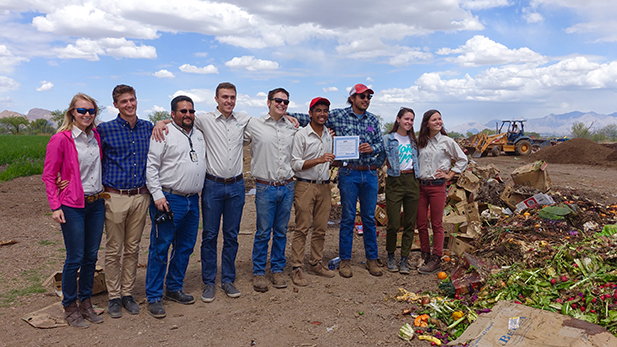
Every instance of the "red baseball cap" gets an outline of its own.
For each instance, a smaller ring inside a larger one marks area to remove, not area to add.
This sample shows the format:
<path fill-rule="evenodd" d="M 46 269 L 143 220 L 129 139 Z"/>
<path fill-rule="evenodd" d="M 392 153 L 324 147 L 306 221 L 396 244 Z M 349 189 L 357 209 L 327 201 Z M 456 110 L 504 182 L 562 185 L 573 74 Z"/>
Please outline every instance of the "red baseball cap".
<path fill-rule="evenodd" d="M 328 99 L 321 97 L 317 97 L 313 99 L 312 100 L 310 103 L 309 110 L 311 110 L 318 102 L 322 102 L 330 106 L 330 102 Z"/>
<path fill-rule="evenodd" d="M 349 96 L 351 96 L 355 94 L 359 94 L 363 93 L 367 91 L 371 94 L 374 94 L 374 91 L 363 84 L 355 84 L 350 91 Z"/>

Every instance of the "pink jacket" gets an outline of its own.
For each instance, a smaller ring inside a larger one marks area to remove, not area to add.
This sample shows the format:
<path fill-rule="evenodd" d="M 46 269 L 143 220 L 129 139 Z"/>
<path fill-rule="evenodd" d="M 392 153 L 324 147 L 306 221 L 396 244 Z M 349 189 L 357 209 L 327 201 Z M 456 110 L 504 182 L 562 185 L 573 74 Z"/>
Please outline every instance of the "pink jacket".
<path fill-rule="evenodd" d="M 52 210 L 58 209 L 62 205 L 77 208 L 81 208 L 85 207 L 84 193 L 81 178 L 77 152 L 71 130 L 67 130 L 53 135 L 48 143 L 42 178 L 46 186 L 46 191 L 49 203 Z M 59 193 L 55 182 L 58 172 L 60 172 L 62 180 L 68 180 L 70 185 Z M 94 135 L 98 143 L 100 152 L 100 158 L 102 158 L 102 154 L 100 136 L 97 131 L 93 128 Z"/>

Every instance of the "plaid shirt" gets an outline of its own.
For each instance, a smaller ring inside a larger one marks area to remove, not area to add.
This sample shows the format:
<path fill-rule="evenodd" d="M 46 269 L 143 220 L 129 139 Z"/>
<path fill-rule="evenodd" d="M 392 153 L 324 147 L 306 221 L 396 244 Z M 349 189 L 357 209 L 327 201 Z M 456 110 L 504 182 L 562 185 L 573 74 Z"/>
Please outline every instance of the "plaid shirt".
<path fill-rule="evenodd" d="M 325 125 L 329 128 L 334 130 L 337 136 L 360 136 L 360 143 L 368 143 L 373 149 L 373 153 L 360 153 L 360 158 L 356 160 L 346 160 L 347 163 L 355 165 L 374 165 L 381 166 L 384 161 L 377 158 L 378 154 L 384 150 L 383 139 L 381 133 L 381 129 L 378 118 L 373 114 L 367 111 L 363 115 L 359 117 L 355 114 L 351 106 L 343 109 L 334 109 L 329 111 L 329 118 Z M 310 121 L 310 115 L 301 113 L 289 113 L 290 116 L 297 118 L 299 122 L 302 126 L 306 126 Z"/>
<path fill-rule="evenodd" d="M 147 120 L 138 119 L 132 130 L 129 123 L 119 116 L 112 121 L 101 123 L 96 127 L 101 137 L 101 142 L 103 155 L 102 166 L 102 185 L 117 189 L 130 189 L 139 188 L 146 185 L 145 172 L 151 134 L 152 134 L 153 124 Z"/>

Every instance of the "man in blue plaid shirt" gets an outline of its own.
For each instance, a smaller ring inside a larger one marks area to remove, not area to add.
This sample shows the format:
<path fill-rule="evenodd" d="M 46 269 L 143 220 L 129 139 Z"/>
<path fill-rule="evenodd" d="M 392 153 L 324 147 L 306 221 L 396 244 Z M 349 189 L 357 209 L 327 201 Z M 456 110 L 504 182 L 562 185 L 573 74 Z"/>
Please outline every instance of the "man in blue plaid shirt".
<path fill-rule="evenodd" d="M 375 217 L 374 219 L 378 190 L 378 179 L 376 170 L 384 163 L 377 158 L 378 153 L 384 150 L 384 146 L 379 121 L 375 115 L 367 111 L 374 91 L 363 84 L 356 84 L 351 90 L 347 101 L 351 106 L 347 108 L 330 110 L 326 126 L 331 129 L 339 136 L 360 136 L 359 150 L 361 158 L 353 160 L 337 161 L 332 166 L 339 166 L 339 174 L 338 185 L 341 197 L 342 213 L 339 236 L 340 276 L 348 278 L 353 276 L 350 263 L 353 241 L 353 231 L 356 212 L 356 202 L 360 199 L 360 208 L 363 227 L 363 237 L 366 259 L 366 266 L 372 276 L 381 276 L 382 272 L 378 263 L 378 250 L 376 236 Z M 294 113 L 289 116 L 296 117 L 303 127 L 310 122 L 310 117 L 306 114 Z"/>
<path fill-rule="evenodd" d="M 136 114 L 137 104 L 135 89 L 126 85 L 117 85 L 112 93 L 114 107 L 118 108 L 119 114 L 116 119 L 98 125 L 97 129 L 100 135 L 103 155 L 102 164 L 102 180 L 105 191 L 112 196 L 106 200 L 106 214 L 105 218 L 106 238 L 105 271 L 109 301 L 108 312 L 112 318 L 118 318 L 122 316 L 121 306 L 131 314 L 139 314 L 139 308 L 132 295 L 137 270 L 139 246 L 146 219 L 150 199 L 150 195 L 145 183 L 145 172 L 151 134 L 153 127 L 151 122 L 139 119 Z"/>

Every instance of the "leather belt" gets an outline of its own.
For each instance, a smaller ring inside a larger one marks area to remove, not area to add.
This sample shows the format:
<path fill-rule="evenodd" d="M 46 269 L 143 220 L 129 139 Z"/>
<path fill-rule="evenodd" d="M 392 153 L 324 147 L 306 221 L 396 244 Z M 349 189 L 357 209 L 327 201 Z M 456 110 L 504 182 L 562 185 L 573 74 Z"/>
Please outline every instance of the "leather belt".
<path fill-rule="evenodd" d="M 411 170 L 401 170 L 400 173 L 403 174 L 407 174 L 414 173 L 414 169 L 409 169 Z"/>
<path fill-rule="evenodd" d="M 110 187 L 105 186 L 104 190 L 107 192 L 116 193 L 116 194 L 125 195 L 131 196 L 139 194 L 149 194 L 149 191 L 146 186 L 138 187 L 140 188 L 128 189 L 120 189 L 120 190 Z"/>
<path fill-rule="evenodd" d="M 85 195 L 85 197 L 84 197 L 86 202 L 91 203 L 100 199 L 105 199 L 110 198 L 110 194 L 102 191 L 101 192 L 91 195 Z"/>
<path fill-rule="evenodd" d="M 256 181 L 256 183 L 267 185 L 276 186 L 282 186 L 287 184 L 293 181 L 293 177 L 283 181 L 269 181 L 258 179 L 254 180 Z"/>
<path fill-rule="evenodd" d="M 172 194 L 181 196 L 186 197 L 190 197 L 199 193 L 182 193 L 169 188 L 162 188 L 162 191 L 165 192 Z"/>
<path fill-rule="evenodd" d="M 445 179 L 441 178 L 443 179 L 427 180 L 419 180 L 420 185 L 427 186 L 437 186 L 445 184 Z"/>
<path fill-rule="evenodd" d="M 330 180 L 310 180 L 297 177 L 294 178 L 298 181 L 314 184 L 329 184 L 330 182 Z"/>
<path fill-rule="evenodd" d="M 243 174 L 239 174 L 238 176 L 227 178 L 223 178 L 212 175 L 208 173 L 206 173 L 206 178 L 213 181 L 220 183 L 228 184 L 237 182 L 243 179 Z"/>
<path fill-rule="evenodd" d="M 353 169 L 359 171 L 364 171 L 375 170 L 378 168 L 377 165 L 361 165 L 349 164 L 345 166 L 340 162 L 335 162 L 335 165 L 332 166 Z"/>

